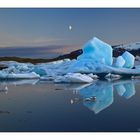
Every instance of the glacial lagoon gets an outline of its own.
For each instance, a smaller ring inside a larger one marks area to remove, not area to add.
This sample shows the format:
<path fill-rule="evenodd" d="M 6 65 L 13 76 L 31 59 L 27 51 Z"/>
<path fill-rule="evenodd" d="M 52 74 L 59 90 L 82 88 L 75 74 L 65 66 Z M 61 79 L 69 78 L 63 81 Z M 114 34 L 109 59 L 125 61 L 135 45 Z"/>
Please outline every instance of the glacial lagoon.
<path fill-rule="evenodd" d="M 123 80 L 110 81 L 104 80 L 97 80 L 90 84 L 56 84 L 49 82 L 32 79 L 30 80 L 12 80 L 4 81 L 6 80 L 0 82 L 0 132 L 31 132 L 35 131 L 39 132 L 43 131 L 44 132 L 68 132 L 66 131 L 75 132 L 81 132 L 85 131 L 92 132 L 100 132 L 113 131 L 117 132 L 132 131 L 140 131 L 140 92 L 140 80 L 136 79 L 130 80 L 129 79 Z"/>

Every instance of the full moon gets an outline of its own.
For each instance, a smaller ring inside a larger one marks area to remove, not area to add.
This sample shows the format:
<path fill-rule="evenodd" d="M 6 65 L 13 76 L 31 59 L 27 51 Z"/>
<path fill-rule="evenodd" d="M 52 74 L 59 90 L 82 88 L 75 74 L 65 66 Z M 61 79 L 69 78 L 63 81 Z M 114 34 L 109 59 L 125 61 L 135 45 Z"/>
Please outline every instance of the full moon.
<path fill-rule="evenodd" d="M 72 26 L 70 24 L 69 26 L 69 30 L 71 31 L 72 30 Z"/>

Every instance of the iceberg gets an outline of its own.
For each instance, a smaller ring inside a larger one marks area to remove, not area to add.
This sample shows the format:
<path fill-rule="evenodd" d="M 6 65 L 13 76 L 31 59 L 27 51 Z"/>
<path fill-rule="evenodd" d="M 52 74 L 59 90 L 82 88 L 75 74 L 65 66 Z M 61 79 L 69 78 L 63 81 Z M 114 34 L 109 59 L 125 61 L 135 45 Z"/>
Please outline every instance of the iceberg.
<path fill-rule="evenodd" d="M 120 56 L 116 58 L 116 61 L 114 65 L 116 66 L 114 67 L 121 68 L 124 66 L 125 62 L 124 58 L 121 56 Z"/>
<path fill-rule="evenodd" d="M 108 44 L 102 41 L 95 37 L 94 38 L 85 44 L 83 48 L 83 54 L 82 54 L 77 58 L 78 60 L 85 59 L 92 59 L 92 61 L 99 63 L 103 63 L 107 65 L 112 65 L 113 60 L 112 57 L 112 47 Z"/>
<path fill-rule="evenodd" d="M 126 51 L 126 52 L 123 53 L 122 56 L 125 61 L 125 63 L 123 67 L 128 68 L 133 68 L 134 66 L 135 57 L 133 55 Z"/>
<path fill-rule="evenodd" d="M 112 48 L 107 44 L 103 42 L 96 38 L 94 38 L 88 42 L 83 48 L 83 54 L 80 55 L 77 59 L 77 60 L 70 64 L 67 70 L 67 73 L 81 73 L 88 74 L 93 73 L 91 74 L 96 75 L 101 78 L 105 78 L 105 76 L 109 74 L 119 75 L 121 75 L 116 78 L 138 76 L 140 75 L 140 70 L 135 68 L 136 69 L 132 69 L 134 66 L 134 60 L 135 60 L 133 55 L 126 51 L 126 52 L 117 58 L 115 63 L 113 65 L 112 62 L 113 58 L 112 57 Z"/>

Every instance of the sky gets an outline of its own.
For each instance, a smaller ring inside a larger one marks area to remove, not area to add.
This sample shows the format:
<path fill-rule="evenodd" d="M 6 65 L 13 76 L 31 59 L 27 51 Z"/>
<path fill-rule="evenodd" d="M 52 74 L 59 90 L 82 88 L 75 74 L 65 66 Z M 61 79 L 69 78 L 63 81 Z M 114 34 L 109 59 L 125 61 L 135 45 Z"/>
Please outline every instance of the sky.
<path fill-rule="evenodd" d="M 102 9 L 95 8 L 87 9 L 61 9 L 63 8 L 55 9 L 14 9 L 0 9 L 0 56 L 13 55 L 20 56 L 24 56 L 24 55 L 41 57 L 41 53 L 43 57 L 53 57 L 57 55 L 69 52 L 81 48 L 89 40 L 95 36 L 109 44 L 114 45 L 140 41 L 140 9 L 106 9 L 108 8 Z M 69 30 L 69 26 L 72 26 L 72 30 Z"/>

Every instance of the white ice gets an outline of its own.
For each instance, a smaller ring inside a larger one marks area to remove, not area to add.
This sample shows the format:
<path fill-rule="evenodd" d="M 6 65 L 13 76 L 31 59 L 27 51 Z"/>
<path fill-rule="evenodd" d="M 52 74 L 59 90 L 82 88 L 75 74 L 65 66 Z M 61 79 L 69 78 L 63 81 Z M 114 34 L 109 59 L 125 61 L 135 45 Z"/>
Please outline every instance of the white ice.
<path fill-rule="evenodd" d="M 63 83 L 61 82 L 68 83 L 89 83 L 93 82 L 93 79 L 87 75 L 79 73 L 69 73 L 63 76 L 58 76 L 54 81 L 57 83 Z"/>

